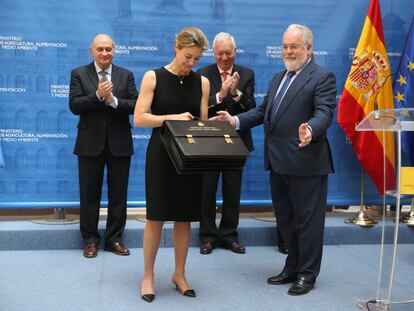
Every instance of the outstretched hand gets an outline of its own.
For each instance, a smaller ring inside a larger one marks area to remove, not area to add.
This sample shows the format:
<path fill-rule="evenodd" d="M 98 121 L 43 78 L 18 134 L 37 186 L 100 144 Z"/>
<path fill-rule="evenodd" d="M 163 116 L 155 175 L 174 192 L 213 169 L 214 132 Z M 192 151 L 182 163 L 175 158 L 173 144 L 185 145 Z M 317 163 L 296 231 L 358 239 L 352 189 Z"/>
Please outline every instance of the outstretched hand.
<path fill-rule="evenodd" d="M 312 138 L 312 133 L 310 129 L 309 128 L 308 123 L 302 123 L 299 127 L 299 141 L 300 139 L 299 147 L 303 147 L 307 145 L 311 142 Z"/>
<path fill-rule="evenodd" d="M 216 116 L 209 118 L 210 121 L 228 121 L 234 128 L 236 125 L 235 117 L 231 116 L 227 111 L 218 111 Z"/>

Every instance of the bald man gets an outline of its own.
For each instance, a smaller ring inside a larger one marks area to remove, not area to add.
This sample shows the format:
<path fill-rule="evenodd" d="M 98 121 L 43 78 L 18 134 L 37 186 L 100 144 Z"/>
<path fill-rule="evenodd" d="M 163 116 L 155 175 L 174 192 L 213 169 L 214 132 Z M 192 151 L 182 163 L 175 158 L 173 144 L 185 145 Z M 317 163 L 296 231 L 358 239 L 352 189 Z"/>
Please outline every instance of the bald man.
<path fill-rule="evenodd" d="M 90 46 L 90 52 L 94 61 L 88 65 L 74 69 L 71 74 L 69 101 L 69 107 L 72 113 L 79 116 L 78 131 L 74 152 L 78 157 L 79 184 L 80 190 L 80 231 L 85 244 L 83 255 L 87 258 L 96 257 L 101 239 L 98 229 L 99 213 L 105 166 L 107 171 L 108 205 L 108 212 L 105 235 L 105 250 L 120 255 L 129 255 L 129 250 L 122 243 L 122 236 L 126 221 L 127 194 L 130 165 L 133 147 L 129 115 L 133 114 L 136 100 L 138 95 L 134 79 L 133 73 L 112 63 L 115 52 L 115 44 L 111 37 L 105 34 L 99 34 L 93 40 Z"/>

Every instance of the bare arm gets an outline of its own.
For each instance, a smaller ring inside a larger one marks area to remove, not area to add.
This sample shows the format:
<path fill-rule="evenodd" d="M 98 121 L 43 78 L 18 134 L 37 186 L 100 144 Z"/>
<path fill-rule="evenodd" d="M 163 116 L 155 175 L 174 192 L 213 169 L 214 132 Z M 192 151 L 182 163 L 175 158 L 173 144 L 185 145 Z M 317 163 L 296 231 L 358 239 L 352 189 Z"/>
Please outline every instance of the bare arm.
<path fill-rule="evenodd" d="M 200 119 L 202 120 L 206 120 L 208 117 L 208 106 L 210 90 L 210 83 L 208 79 L 202 76 L 202 96 L 200 106 Z"/>
<path fill-rule="evenodd" d="M 139 96 L 136 103 L 134 113 L 134 127 L 149 128 L 158 127 L 162 126 L 164 121 L 169 120 L 192 120 L 193 116 L 188 112 L 183 113 L 179 114 L 161 115 L 155 115 L 150 112 L 151 105 L 153 100 L 156 83 L 156 77 L 155 72 L 152 70 L 145 73 L 141 84 Z"/>

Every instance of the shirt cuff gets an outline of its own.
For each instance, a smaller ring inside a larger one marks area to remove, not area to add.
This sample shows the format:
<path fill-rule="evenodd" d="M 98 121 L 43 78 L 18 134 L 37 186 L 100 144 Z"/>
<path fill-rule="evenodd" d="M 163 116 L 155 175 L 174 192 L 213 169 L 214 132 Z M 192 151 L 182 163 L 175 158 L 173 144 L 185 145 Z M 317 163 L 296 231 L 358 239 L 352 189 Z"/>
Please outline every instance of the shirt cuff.
<path fill-rule="evenodd" d="M 113 102 L 108 104 L 110 106 L 115 109 L 117 109 L 118 105 L 118 100 L 115 96 L 114 98 L 114 101 Z"/>
<path fill-rule="evenodd" d="M 238 102 L 240 100 L 243 93 L 239 90 L 237 88 L 236 92 L 237 90 L 237 95 L 234 96 L 232 95 L 233 102 L 234 101 Z"/>
<path fill-rule="evenodd" d="M 224 100 L 220 100 L 219 95 L 219 93 L 220 92 L 216 93 L 216 103 L 218 104 L 222 102 Z"/>
<path fill-rule="evenodd" d="M 98 91 L 96 91 L 96 96 L 100 102 L 103 102 L 105 98 L 104 97 L 100 97 L 98 93 Z"/>
<path fill-rule="evenodd" d="M 238 130 L 240 129 L 240 121 L 238 117 L 236 116 L 234 116 L 236 125 L 235 124 L 235 129 Z"/>

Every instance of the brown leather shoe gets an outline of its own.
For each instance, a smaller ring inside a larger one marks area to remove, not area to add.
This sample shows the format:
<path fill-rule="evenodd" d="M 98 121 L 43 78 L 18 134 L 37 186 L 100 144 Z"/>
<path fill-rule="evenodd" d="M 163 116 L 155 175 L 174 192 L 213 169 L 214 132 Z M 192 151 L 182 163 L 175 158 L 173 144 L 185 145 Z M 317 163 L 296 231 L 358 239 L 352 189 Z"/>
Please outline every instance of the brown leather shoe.
<path fill-rule="evenodd" d="M 225 244 L 224 247 L 225 248 L 230 250 L 235 253 L 242 254 L 244 254 L 246 251 L 245 247 L 243 245 L 236 241 L 235 241 L 228 245 Z"/>
<path fill-rule="evenodd" d="M 213 250 L 215 247 L 215 245 L 211 242 L 206 242 L 208 243 L 203 243 L 200 247 L 200 253 L 205 255 L 210 254 L 211 254 Z"/>
<path fill-rule="evenodd" d="M 114 242 L 116 243 L 109 243 L 105 244 L 105 251 L 113 252 L 113 253 L 118 255 L 125 256 L 130 255 L 129 249 L 118 242 Z"/>
<path fill-rule="evenodd" d="M 85 246 L 83 253 L 84 257 L 89 258 L 93 258 L 97 256 L 98 250 L 98 245 L 95 243 L 87 243 Z"/>

